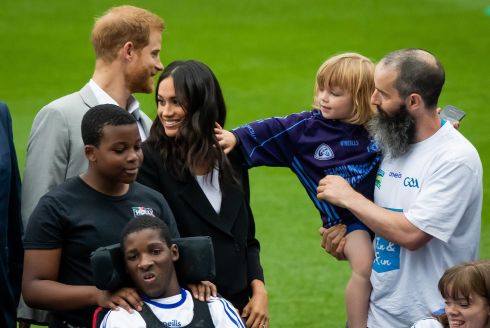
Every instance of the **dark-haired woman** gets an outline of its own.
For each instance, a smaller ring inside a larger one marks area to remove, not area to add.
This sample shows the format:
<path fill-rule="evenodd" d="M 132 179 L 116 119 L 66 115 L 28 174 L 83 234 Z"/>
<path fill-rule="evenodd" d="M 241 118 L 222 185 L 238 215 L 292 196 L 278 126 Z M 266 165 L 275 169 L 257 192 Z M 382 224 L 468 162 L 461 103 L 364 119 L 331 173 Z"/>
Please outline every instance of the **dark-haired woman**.
<path fill-rule="evenodd" d="M 162 193 L 168 202 L 175 216 L 181 237 L 207 235 L 212 237 L 216 261 L 216 277 L 214 281 L 220 294 L 233 303 L 245 319 L 248 327 L 263 328 L 268 326 L 268 314 L 267 295 L 263 281 L 263 273 L 259 257 L 259 243 L 255 236 L 255 227 L 252 213 L 249 204 L 248 173 L 232 155 L 226 156 L 221 149 L 214 134 L 215 124 L 224 125 L 226 114 L 226 109 L 220 86 L 212 71 L 205 64 L 195 61 L 175 61 L 166 67 L 159 78 L 156 90 L 157 116 L 153 123 L 148 140 L 143 144 L 144 162 L 138 176 L 138 181 Z"/>

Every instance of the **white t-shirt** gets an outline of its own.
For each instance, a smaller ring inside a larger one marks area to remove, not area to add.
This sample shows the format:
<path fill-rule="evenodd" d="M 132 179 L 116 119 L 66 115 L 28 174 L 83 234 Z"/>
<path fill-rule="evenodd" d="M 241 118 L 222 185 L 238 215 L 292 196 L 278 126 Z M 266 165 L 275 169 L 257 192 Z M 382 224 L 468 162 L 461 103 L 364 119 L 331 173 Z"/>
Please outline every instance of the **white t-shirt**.
<path fill-rule="evenodd" d="M 205 175 L 200 175 L 194 176 L 197 182 L 206 196 L 208 200 L 217 214 L 221 213 L 220 212 L 222 200 L 222 194 L 219 183 L 219 171 L 216 167 L 212 172 Z"/>
<path fill-rule="evenodd" d="M 151 299 L 152 303 L 147 304 L 160 321 L 163 323 L 164 327 L 184 327 L 191 323 L 194 313 L 194 303 L 191 295 L 189 291 L 181 289 L 181 294 L 166 298 L 156 299 Z M 215 327 L 220 328 L 246 328 L 239 315 L 231 303 L 222 298 L 214 298 L 208 302 L 210 314 Z M 137 310 L 130 313 L 120 307 L 117 311 L 109 311 L 104 318 L 100 328 L 146 328 L 146 323 Z"/>
<path fill-rule="evenodd" d="M 414 144 L 404 156 L 394 159 L 386 157 L 382 162 L 376 179 L 374 200 L 377 205 L 396 211 L 403 212 L 410 222 L 433 237 L 426 245 L 414 251 L 407 250 L 376 235 L 374 243 L 375 251 L 371 281 L 373 287 L 370 303 L 368 326 L 372 328 L 379 327 L 408 327 L 418 320 L 428 317 L 433 312 L 443 308 L 444 302 L 437 288 L 438 280 L 446 269 L 461 262 L 477 259 L 479 255 L 482 199 L 482 165 L 476 149 L 457 131 L 451 125 L 446 123 L 431 137 L 421 142 Z"/>
<path fill-rule="evenodd" d="M 436 319 L 432 318 L 426 318 L 416 322 L 411 328 L 443 328 L 442 324 L 437 321 Z"/>

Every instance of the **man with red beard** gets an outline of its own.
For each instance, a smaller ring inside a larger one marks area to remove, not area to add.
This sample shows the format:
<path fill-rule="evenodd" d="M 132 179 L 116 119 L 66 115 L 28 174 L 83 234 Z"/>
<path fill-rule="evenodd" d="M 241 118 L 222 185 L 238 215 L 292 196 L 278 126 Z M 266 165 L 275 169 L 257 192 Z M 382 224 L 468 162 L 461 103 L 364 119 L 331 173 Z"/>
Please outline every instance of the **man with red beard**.
<path fill-rule="evenodd" d="M 463 261 L 478 259 L 481 224 L 482 194 L 482 166 L 478 153 L 471 143 L 447 122 L 438 116 L 437 103 L 445 78 L 444 69 L 435 56 L 421 49 L 402 49 L 386 55 L 377 66 L 374 74 L 375 90 L 372 96 L 372 103 L 378 107 L 378 115 L 368 124 L 371 134 L 384 153 L 375 184 L 374 203 L 352 189 L 346 181 L 337 176 L 328 176 L 321 180 L 318 189 L 318 198 L 346 208 L 352 212 L 376 234 L 374 242 L 375 257 L 373 262 L 371 280 L 373 288 L 370 300 L 368 327 L 408 327 L 431 312 L 437 313 L 444 309 L 444 301 L 437 289 L 437 282 L 446 269 Z M 335 256 L 342 258 L 342 247 L 337 247 L 338 238 L 329 232 L 322 231 L 324 247 Z"/>
<path fill-rule="evenodd" d="M 140 110 L 138 102 L 131 93 L 151 93 L 153 88 L 153 76 L 163 69 L 160 59 L 161 35 L 165 26 L 161 18 L 147 10 L 131 6 L 113 7 L 96 20 L 92 32 L 92 42 L 96 57 L 94 73 L 88 83 L 79 91 L 55 100 L 41 109 L 34 120 L 29 139 L 22 191 L 22 216 L 25 227 L 33 210 L 42 195 L 67 179 L 81 174 L 86 171 L 88 163 L 85 157 L 80 127 L 83 115 L 92 107 L 101 104 L 110 103 L 124 108 L 136 118 L 141 139 L 145 141 L 152 121 Z M 45 322 L 45 315 L 37 315 L 24 305 L 20 305 L 18 314 L 19 318 L 39 322 Z"/>

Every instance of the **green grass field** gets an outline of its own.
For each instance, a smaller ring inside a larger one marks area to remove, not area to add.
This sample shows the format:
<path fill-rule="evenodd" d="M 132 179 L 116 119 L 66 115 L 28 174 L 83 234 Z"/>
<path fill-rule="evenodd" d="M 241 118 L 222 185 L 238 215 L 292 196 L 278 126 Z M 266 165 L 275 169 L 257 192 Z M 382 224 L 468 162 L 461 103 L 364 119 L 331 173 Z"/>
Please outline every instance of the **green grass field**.
<path fill-rule="evenodd" d="M 196 59 L 205 62 L 213 69 L 222 85 L 229 110 L 227 127 L 231 128 L 248 121 L 275 115 L 283 115 L 309 108 L 312 100 L 312 90 L 316 70 L 326 58 L 336 53 L 348 51 L 360 52 L 376 61 L 391 50 L 407 47 L 426 48 L 438 56 L 446 69 L 447 81 L 440 101 L 441 105 L 452 104 L 465 110 L 467 115 L 460 130 L 479 150 L 485 171 L 489 168 L 490 142 L 486 131 L 490 125 L 490 112 L 487 108 L 490 101 L 490 66 L 488 62 L 490 50 L 490 32 L 489 0 L 402 0 L 398 1 L 378 0 L 284 0 L 280 1 L 250 0 L 207 0 L 156 0 L 126 2 L 149 9 L 164 17 L 168 27 L 163 36 L 162 62 L 166 64 L 175 59 Z M 257 224 L 257 233 L 262 245 L 262 257 L 270 299 L 271 327 L 342 327 L 345 321 L 344 288 L 349 275 L 348 263 L 335 261 L 319 248 L 319 217 L 296 178 L 285 169 L 259 168 L 251 171 L 252 202 Z M 24 166 L 27 139 L 32 121 L 36 113 L 43 105 L 60 96 L 80 89 L 92 75 L 94 57 L 89 40 L 93 18 L 112 6 L 123 2 L 106 0 L 66 1 L 6 0 L 0 6 L 0 73 L 0 99 L 8 103 L 13 116 L 15 139 L 20 167 Z M 490 213 L 484 206 L 483 213 L 481 256 L 490 259 Z M 138 95 L 147 114 L 155 115 L 152 95 Z M 485 175 L 483 189 L 488 190 L 490 180 Z M 484 204 L 488 203 L 490 197 L 485 193 Z"/>

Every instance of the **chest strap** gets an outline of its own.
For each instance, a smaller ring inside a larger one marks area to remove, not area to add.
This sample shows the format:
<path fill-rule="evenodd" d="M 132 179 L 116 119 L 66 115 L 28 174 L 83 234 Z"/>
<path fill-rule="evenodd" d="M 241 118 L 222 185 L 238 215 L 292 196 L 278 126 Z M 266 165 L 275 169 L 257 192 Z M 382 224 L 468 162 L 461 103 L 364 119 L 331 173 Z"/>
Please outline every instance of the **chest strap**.
<path fill-rule="evenodd" d="M 213 328 L 215 327 L 213 323 L 209 309 L 208 304 L 199 300 L 193 299 L 194 305 L 194 313 L 193 318 L 189 325 L 185 326 L 187 328 Z M 163 324 L 153 312 L 147 304 L 143 301 L 142 311 L 139 312 L 146 324 L 146 328 L 158 328 L 167 327 L 163 325 Z"/>

